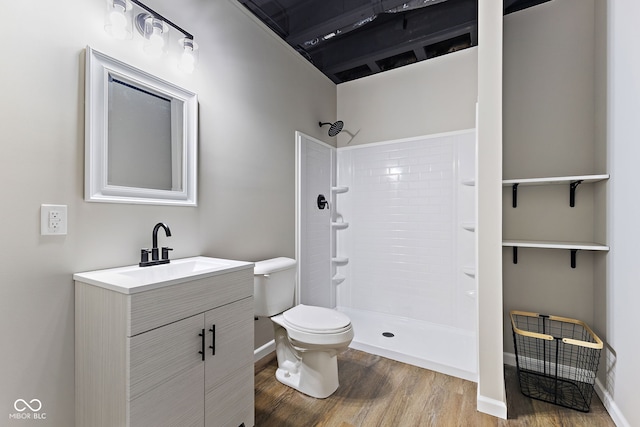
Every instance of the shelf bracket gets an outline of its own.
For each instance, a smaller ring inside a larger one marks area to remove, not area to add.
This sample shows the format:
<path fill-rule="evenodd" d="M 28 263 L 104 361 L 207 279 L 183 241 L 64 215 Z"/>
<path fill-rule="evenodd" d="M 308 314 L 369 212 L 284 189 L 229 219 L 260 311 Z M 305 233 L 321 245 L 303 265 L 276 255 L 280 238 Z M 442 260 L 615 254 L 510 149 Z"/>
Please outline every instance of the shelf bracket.
<path fill-rule="evenodd" d="M 519 183 L 514 183 L 512 186 L 512 207 L 515 208 L 517 207 L 517 190 Z"/>
<path fill-rule="evenodd" d="M 581 184 L 584 180 L 578 180 L 576 181 L 572 181 L 570 184 L 570 207 L 575 207 L 575 193 L 577 186 Z"/>
<path fill-rule="evenodd" d="M 513 246 L 512 251 L 513 249 L 513 264 L 517 264 L 518 262 L 518 250 L 517 246 Z"/>
<path fill-rule="evenodd" d="M 576 255 L 578 250 L 576 249 L 571 249 L 571 268 L 576 268 Z"/>

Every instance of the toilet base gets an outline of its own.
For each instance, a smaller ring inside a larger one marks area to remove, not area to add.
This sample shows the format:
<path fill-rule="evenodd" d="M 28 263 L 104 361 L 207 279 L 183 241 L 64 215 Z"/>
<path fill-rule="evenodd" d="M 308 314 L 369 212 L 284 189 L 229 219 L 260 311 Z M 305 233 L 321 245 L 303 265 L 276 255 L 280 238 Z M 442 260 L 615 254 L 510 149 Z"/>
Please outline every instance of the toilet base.
<path fill-rule="evenodd" d="M 294 364 L 289 361 L 278 361 L 279 366 L 276 372 L 276 379 L 280 382 L 301 392 L 312 397 L 322 399 L 328 397 L 336 391 L 339 385 L 338 377 L 337 356 L 328 352 L 314 351 L 301 353 L 302 358 L 299 362 Z"/>

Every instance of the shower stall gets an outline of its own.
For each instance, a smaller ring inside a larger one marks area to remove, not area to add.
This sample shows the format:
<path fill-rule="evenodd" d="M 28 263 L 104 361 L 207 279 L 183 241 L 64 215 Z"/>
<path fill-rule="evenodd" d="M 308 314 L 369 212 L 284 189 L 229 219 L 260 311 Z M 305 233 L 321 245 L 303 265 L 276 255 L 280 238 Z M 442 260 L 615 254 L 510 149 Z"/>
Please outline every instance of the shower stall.
<path fill-rule="evenodd" d="M 297 132 L 297 258 L 299 262 L 298 302 L 335 308 L 351 317 L 355 335 L 353 348 L 473 381 L 477 381 L 477 313 L 475 265 L 475 130 L 460 131 L 337 149 Z M 327 204 L 319 203 L 321 195 Z"/>

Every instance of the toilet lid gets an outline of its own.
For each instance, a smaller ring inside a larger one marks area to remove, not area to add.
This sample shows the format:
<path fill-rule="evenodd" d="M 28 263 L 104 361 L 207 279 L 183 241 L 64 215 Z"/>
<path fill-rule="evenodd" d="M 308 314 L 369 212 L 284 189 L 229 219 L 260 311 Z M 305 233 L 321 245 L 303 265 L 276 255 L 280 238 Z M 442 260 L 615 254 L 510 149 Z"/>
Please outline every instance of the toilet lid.
<path fill-rule="evenodd" d="M 349 327 L 351 323 L 348 316 L 335 310 L 322 307 L 308 306 L 300 304 L 284 312 L 283 315 L 285 322 L 293 327 L 304 330 L 316 332 L 329 333 L 339 332 Z"/>

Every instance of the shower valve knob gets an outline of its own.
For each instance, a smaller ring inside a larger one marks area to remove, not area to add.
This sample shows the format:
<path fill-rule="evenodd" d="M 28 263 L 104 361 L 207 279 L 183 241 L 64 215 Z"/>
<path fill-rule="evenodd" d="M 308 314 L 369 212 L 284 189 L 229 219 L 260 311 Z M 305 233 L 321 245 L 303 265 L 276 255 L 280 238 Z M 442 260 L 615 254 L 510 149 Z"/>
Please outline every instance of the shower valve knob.
<path fill-rule="evenodd" d="M 328 209 L 329 207 L 329 203 L 326 199 L 324 195 L 320 194 L 317 198 L 317 203 L 318 209 Z"/>

